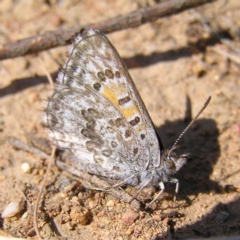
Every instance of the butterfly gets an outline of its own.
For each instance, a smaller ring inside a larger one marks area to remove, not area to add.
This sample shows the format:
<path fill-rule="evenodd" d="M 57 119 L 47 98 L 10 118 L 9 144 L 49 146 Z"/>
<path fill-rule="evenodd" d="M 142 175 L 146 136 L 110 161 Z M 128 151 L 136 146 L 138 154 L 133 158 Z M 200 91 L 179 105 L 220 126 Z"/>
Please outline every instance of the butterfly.
<path fill-rule="evenodd" d="M 136 195 L 142 191 L 146 186 L 160 187 L 160 191 L 157 195 L 148 205 L 149 206 L 158 199 L 164 190 L 164 183 L 171 182 L 176 184 L 175 192 L 178 193 L 179 181 L 172 177 L 186 162 L 190 155 L 184 154 L 177 156 L 173 151 L 177 143 L 169 150 L 165 150 L 146 108 L 124 63 L 116 50 L 104 34 L 97 30 L 90 29 L 77 36 L 69 52 L 68 59 L 58 75 L 55 91 L 48 100 L 44 112 L 44 124 L 48 130 L 50 138 L 58 148 L 70 151 L 74 156 L 71 163 L 77 169 L 106 178 L 120 180 L 120 185 L 138 186 L 139 190 Z M 209 98 L 195 119 L 200 115 L 209 102 Z"/>

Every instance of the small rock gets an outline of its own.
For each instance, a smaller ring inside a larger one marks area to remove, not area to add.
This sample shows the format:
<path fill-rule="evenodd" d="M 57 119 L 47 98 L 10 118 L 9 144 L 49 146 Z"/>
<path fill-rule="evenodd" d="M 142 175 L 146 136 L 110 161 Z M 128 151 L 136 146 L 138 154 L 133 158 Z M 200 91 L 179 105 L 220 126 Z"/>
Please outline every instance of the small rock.
<path fill-rule="evenodd" d="M 21 164 L 21 168 L 24 173 L 30 173 L 32 169 L 29 163 L 28 162 L 24 162 Z"/>
<path fill-rule="evenodd" d="M 167 227 L 169 223 L 169 218 L 165 218 L 165 220 L 164 218 L 162 222 L 163 226 Z"/>
<path fill-rule="evenodd" d="M 25 201 L 23 198 L 17 201 L 13 201 L 9 203 L 3 211 L 1 215 L 2 218 L 7 218 L 12 217 L 19 213 L 24 209 Z"/>
<path fill-rule="evenodd" d="M 126 211 L 124 214 L 123 212 L 122 219 L 127 225 L 130 225 L 134 223 L 137 218 L 138 220 L 139 214 L 133 211 L 133 210 L 130 210 Z"/>
<path fill-rule="evenodd" d="M 98 213 L 97 216 L 100 217 L 104 216 L 106 214 L 104 213 L 106 212 L 102 211 Z"/>
<path fill-rule="evenodd" d="M 152 219 L 154 219 L 156 221 L 161 221 L 161 218 L 159 214 L 154 214 L 153 216 L 152 214 Z"/>
<path fill-rule="evenodd" d="M 126 233 L 127 235 L 131 235 L 133 233 L 134 229 L 132 228 L 128 228 L 130 229 L 127 229 Z"/>
<path fill-rule="evenodd" d="M 88 210 L 84 208 L 82 208 L 78 206 L 73 208 L 72 207 L 70 214 L 71 219 L 73 224 L 78 224 L 85 225 L 89 222 L 90 218 L 90 214 Z"/>
<path fill-rule="evenodd" d="M 71 200 L 73 203 L 79 204 L 79 201 L 77 196 L 73 196 Z"/>
<path fill-rule="evenodd" d="M 216 219 L 219 221 L 223 222 L 231 215 L 227 212 L 225 211 L 221 211 L 216 214 Z"/>
<path fill-rule="evenodd" d="M 94 200 L 90 200 L 88 204 L 90 209 L 94 209 L 93 208 L 97 207 L 98 203 L 98 201 Z"/>
<path fill-rule="evenodd" d="M 27 219 L 28 215 L 29 215 L 27 211 L 22 215 L 21 219 Z"/>
<path fill-rule="evenodd" d="M 113 207 L 115 205 L 115 201 L 116 200 L 112 199 L 108 201 L 107 200 L 106 206 L 109 207 Z"/>

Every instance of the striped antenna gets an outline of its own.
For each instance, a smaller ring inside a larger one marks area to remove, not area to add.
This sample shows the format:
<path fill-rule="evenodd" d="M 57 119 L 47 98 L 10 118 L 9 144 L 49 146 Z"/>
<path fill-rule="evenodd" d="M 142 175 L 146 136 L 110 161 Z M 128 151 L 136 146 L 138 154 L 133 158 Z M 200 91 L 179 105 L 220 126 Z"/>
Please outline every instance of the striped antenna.
<path fill-rule="evenodd" d="M 211 97 L 210 95 L 202 107 L 197 114 L 192 120 L 189 124 L 180 135 L 177 140 L 176 140 L 174 144 L 170 150 L 168 154 L 168 159 L 171 153 L 176 147 L 176 145 L 177 145 L 179 141 L 182 137 L 187 131 L 191 126 L 197 119 L 207 106 L 209 103 L 211 99 Z"/>

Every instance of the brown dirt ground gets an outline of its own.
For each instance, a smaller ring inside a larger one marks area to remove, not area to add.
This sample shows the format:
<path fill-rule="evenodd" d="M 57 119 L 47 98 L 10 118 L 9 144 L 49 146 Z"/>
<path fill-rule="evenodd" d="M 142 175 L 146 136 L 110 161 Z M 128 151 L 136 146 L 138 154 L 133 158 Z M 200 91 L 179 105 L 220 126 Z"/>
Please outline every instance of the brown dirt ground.
<path fill-rule="evenodd" d="M 81 179 L 73 183 L 73 177 L 53 166 L 47 184 L 47 192 L 44 196 L 45 201 L 38 214 L 38 221 L 42 235 L 46 237 L 51 234 L 69 239 L 161 239 L 166 238 L 181 239 L 203 237 L 240 235 L 240 199 L 239 195 L 240 171 L 239 157 L 240 123 L 239 65 L 214 51 L 213 47 L 229 53 L 229 48 L 219 43 L 219 37 L 227 38 L 239 50 L 239 28 L 240 2 L 233 0 L 220 0 L 214 3 L 170 17 L 158 20 L 134 29 L 129 29 L 107 35 L 125 61 L 166 148 L 171 146 L 186 125 L 185 118 L 186 109 L 190 106 L 194 116 L 208 96 L 212 96 L 211 103 L 189 131 L 185 135 L 179 152 L 190 152 L 193 158 L 179 172 L 176 177 L 180 180 L 180 191 L 177 197 L 177 205 L 173 206 L 173 186 L 169 184 L 165 193 L 151 211 L 142 208 L 138 211 L 133 211 L 129 205 L 107 194 L 88 190 L 81 186 Z M 53 92 L 48 82 L 38 58 L 42 59 L 47 70 L 55 77 L 59 65 L 65 62 L 66 46 L 39 53 L 39 58 L 33 55 L 2 61 L 0 65 L 0 142 L 1 146 L 0 159 L 0 213 L 11 202 L 26 199 L 20 212 L 15 217 L 0 219 L 0 235 L 36 239 L 33 227 L 33 208 L 41 181 L 46 170 L 47 162 L 39 157 L 22 150 L 15 150 L 8 141 L 8 136 L 16 137 L 29 144 L 26 133 L 39 138 L 48 139 L 47 134 L 42 125 L 42 111 L 45 99 Z M 137 1 L 73 1 L 31 1 L 27 0 L 17 1 L 4 0 L 0 2 L 0 42 L 4 43 L 24 38 L 48 31 L 80 24 L 92 23 L 132 11 L 138 7 Z M 23 163 L 29 163 L 30 173 L 24 173 L 21 167 Z M 186 104 L 187 95 L 190 101 Z"/>

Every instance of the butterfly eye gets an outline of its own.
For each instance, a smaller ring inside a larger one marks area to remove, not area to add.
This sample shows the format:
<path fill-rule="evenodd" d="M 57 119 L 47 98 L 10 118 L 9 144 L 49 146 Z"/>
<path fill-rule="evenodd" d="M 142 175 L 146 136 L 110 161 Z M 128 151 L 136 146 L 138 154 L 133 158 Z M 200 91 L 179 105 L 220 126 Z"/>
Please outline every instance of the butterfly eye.
<path fill-rule="evenodd" d="M 169 159 L 165 161 L 165 165 L 166 169 L 169 173 L 174 173 L 176 171 L 176 167 L 174 161 L 170 159 Z"/>

